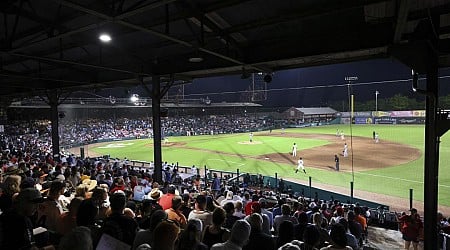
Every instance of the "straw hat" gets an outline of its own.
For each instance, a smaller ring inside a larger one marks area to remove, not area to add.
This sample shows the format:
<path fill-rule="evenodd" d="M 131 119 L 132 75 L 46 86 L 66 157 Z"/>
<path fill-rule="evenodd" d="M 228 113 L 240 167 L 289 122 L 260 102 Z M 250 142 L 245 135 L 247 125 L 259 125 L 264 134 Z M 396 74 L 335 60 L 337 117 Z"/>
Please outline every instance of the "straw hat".
<path fill-rule="evenodd" d="M 97 181 L 96 180 L 86 179 L 82 181 L 82 184 L 86 186 L 88 190 L 88 191 L 92 191 L 97 185 Z"/>
<path fill-rule="evenodd" d="M 152 200 L 159 200 L 163 194 L 162 191 L 161 192 L 158 188 L 154 188 L 154 190 L 153 188 L 149 194 L 149 199 Z"/>

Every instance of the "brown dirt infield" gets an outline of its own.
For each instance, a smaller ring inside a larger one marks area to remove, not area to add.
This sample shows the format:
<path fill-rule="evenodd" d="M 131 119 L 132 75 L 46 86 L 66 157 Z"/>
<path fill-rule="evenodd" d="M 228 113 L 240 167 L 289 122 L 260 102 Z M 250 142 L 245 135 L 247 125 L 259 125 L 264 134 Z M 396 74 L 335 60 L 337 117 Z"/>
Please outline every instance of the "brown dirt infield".
<path fill-rule="evenodd" d="M 298 158 L 302 157 L 306 165 L 304 166 L 325 169 L 335 169 L 334 155 L 337 154 L 340 159 L 340 171 L 351 171 L 352 161 L 352 147 L 353 149 L 353 161 L 354 171 L 361 171 L 399 165 L 418 159 L 421 153 L 418 149 L 406 145 L 385 141 L 381 141 L 377 144 L 371 138 L 358 137 L 348 138 L 344 141 L 337 137 L 332 135 L 310 134 L 302 134 L 288 133 L 290 134 L 274 135 L 293 138 L 294 143 L 296 138 L 309 139 L 316 139 L 325 140 L 331 143 L 326 145 L 307 149 L 301 149 L 301 143 L 296 142 L 299 147 L 296 158 L 292 157 L 291 152 L 262 155 L 260 159 L 267 159 L 276 162 L 296 165 Z M 348 145 L 348 157 L 343 157 L 343 150 L 345 141 Z"/>

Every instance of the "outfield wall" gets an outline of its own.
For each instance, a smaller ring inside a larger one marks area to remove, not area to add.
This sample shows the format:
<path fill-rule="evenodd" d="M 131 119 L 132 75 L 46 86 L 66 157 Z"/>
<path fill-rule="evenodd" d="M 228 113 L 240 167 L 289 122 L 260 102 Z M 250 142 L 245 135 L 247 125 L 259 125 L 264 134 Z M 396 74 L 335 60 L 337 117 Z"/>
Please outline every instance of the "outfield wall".
<path fill-rule="evenodd" d="M 353 124 L 406 124 L 425 124 L 425 110 L 413 110 L 409 111 L 378 111 L 356 112 L 353 113 Z M 342 112 L 337 114 L 340 119 L 340 124 L 350 124 L 351 120 L 351 112 Z"/>

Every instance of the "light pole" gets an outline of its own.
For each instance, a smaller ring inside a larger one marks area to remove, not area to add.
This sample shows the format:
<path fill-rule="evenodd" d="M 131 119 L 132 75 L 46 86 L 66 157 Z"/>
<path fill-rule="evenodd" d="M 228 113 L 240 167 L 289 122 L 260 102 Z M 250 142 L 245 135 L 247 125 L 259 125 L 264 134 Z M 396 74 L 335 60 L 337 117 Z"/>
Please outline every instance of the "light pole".
<path fill-rule="evenodd" d="M 376 108 L 375 110 L 377 113 L 378 109 L 378 95 L 380 94 L 378 90 L 376 90 L 375 93 L 375 102 Z"/>

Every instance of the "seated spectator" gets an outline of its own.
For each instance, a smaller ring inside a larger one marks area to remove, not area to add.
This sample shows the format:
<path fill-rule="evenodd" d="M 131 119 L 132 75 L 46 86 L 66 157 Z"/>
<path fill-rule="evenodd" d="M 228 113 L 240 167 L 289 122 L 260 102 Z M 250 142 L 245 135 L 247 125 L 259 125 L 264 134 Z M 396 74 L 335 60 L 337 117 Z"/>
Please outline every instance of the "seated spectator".
<path fill-rule="evenodd" d="M 12 207 L 13 198 L 12 197 L 20 192 L 21 176 L 17 175 L 9 175 L 5 177 L 2 187 L 2 193 L 0 197 L 0 209 L 3 213 Z"/>
<path fill-rule="evenodd" d="M 159 199 L 159 203 L 164 211 L 171 208 L 172 206 L 172 200 L 178 191 L 174 185 L 170 185 L 168 188 L 167 194 L 165 194 Z"/>
<path fill-rule="evenodd" d="M 317 250 L 316 246 L 317 247 L 319 245 L 320 241 L 320 233 L 318 229 L 313 225 L 309 225 L 305 228 L 302 239 L 303 241 L 300 245 L 300 249 L 303 250 Z"/>
<path fill-rule="evenodd" d="M 185 230 L 180 234 L 178 242 L 178 249 L 176 250 L 208 250 L 209 248 L 205 244 L 201 242 L 201 236 L 203 229 L 201 220 L 197 219 L 193 219 L 188 221 L 187 225 Z"/>
<path fill-rule="evenodd" d="M 251 227 L 251 232 L 250 234 L 248 243 L 242 248 L 245 250 L 257 250 L 261 249 L 270 250 L 274 250 L 275 248 L 275 242 L 271 235 L 262 232 L 262 224 L 263 222 L 262 217 L 259 213 L 255 213 L 246 218 L 246 219 L 249 223 Z"/>
<path fill-rule="evenodd" d="M 358 241 L 356 237 L 349 231 L 348 225 L 348 221 L 344 218 L 342 218 L 338 223 L 343 225 L 346 232 L 347 241 L 347 245 L 351 247 L 354 250 L 355 250 L 359 249 L 358 245 Z"/>
<path fill-rule="evenodd" d="M 202 222 L 204 227 L 205 227 L 212 224 L 212 213 L 209 212 L 205 210 L 206 208 L 206 196 L 202 195 L 198 195 L 196 199 L 195 206 L 194 210 L 191 211 L 189 215 L 188 220 L 195 218 L 200 219 Z"/>
<path fill-rule="evenodd" d="M 164 212 L 166 211 L 160 210 L 156 210 L 151 216 L 150 220 L 149 227 L 148 229 L 138 231 L 134 240 L 132 249 L 136 249 L 139 246 L 143 244 L 149 244 L 150 246 L 154 246 L 153 245 L 154 234 L 153 233 L 156 227 L 161 221 L 166 220 L 167 220 L 167 213 Z"/>
<path fill-rule="evenodd" d="M 294 225 L 298 224 L 298 219 L 290 215 L 291 214 L 291 210 L 289 206 L 290 205 L 284 204 L 281 206 L 282 214 L 280 215 L 275 216 L 274 221 L 274 226 L 275 232 L 279 233 L 277 232 L 280 230 L 278 230 L 281 223 L 286 220 L 291 221 Z"/>
<path fill-rule="evenodd" d="M 81 227 L 76 227 L 74 228 L 70 231 L 63 237 L 61 239 L 58 246 L 58 249 L 71 250 L 92 250 L 94 249 L 93 242 L 91 235 L 91 230 L 87 227 L 79 226 Z"/>
<path fill-rule="evenodd" d="M 294 225 L 294 238 L 298 240 L 302 240 L 304 231 L 309 224 L 308 221 L 308 217 L 306 213 L 304 212 L 298 214 L 298 224 Z"/>
<path fill-rule="evenodd" d="M 174 195 L 172 199 L 172 207 L 168 209 L 165 210 L 168 216 L 168 219 L 175 221 L 176 221 L 181 228 L 184 229 L 187 223 L 186 217 L 183 214 L 180 209 L 181 208 L 182 200 L 181 196 L 177 195 Z"/>
<path fill-rule="evenodd" d="M 325 226 L 329 223 L 326 222 L 326 219 L 323 218 L 323 213 L 315 213 L 313 216 L 313 225 L 316 227 L 319 232 L 320 236 L 319 240 L 318 247 L 322 247 L 326 246 L 325 244 L 331 240 L 327 230 Z"/>
<path fill-rule="evenodd" d="M 212 225 L 208 225 L 205 227 L 202 242 L 210 248 L 211 248 L 211 246 L 217 243 L 221 243 L 226 241 L 229 238 L 230 234 L 229 230 L 223 227 L 224 222 L 225 224 L 226 215 L 225 210 L 221 208 L 216 208 L 213 213 L 212 216 Z"/>
<path fill-rule="evenodd" d="M 223 243 L 218 243 L 212 246 L 210 250 L 227 250 L 231 249 L 236 250 L 242 250 L 243 246 L 247 243 L 251 230 L 251 228 L 248 222 L 244 220 L 238 220 L 234 225 L 231 231 L 231 234 L 230 239 Z"/>
<path fill-rule="evenodd" d="M 337 223 L 333 225 L 332 224 L 330 233 L 331 243 L 329 246 L 321 248 L 320 250 L 352 250 L 352 248 L 351 247 L 347 245 L 347 238 L 345 229 L 343 225 L 339 223 Z"/>
<path fill-rule="evenodd" d="M 189 193 L 185 193 L 182 195 L 182 199 L 183 201 L 180 209 L 185 217 L 188 218 L 189 216 L 189 214 L 192 210 L 190 205 L 190 201 L 191 201 Z"/>
<path fill-rule="evenodd" d="M 224 227 L 230 230 L 235 222 L 236 221 L 240 219 L 239 217 L 233 215 L 234 213 L 234 204 L 231 202 L 227 202 L 223 207 L 226 213 L 226 219 L 224 225 Z"/>
<path fill-rule="evenodd" d="M 107 234 L 131 246 L 132 246 L 136 233 L 138 229 L 138 225 L 135 220 L 124 215 L 123 211 L 124 211 L 126 203 L 126 198 L 124 192 L 117 192 L 111 195 L 110 200 L 111 215 L 105 219 L 103 224 L 102 231 Z"/>
<path fill-rule="evenodd" d="M 52 181 L 50 188 L 49 193 L 45 201 L 39 206 L 38 211 L 38 224 L 44 227 L 53 232 L 57 232 L 57 224 L 59 218 L 63 212 L 63 208 L 58 201 L 59 196 L 64 194 L 65 187 L 65 183 L 58 181 Z"/>
<path fill-rule="evenodd" d="M 294 240 L 294 224 L 289 220 L 283 220 L 279 225 L 278 236 L 276 242 L 276 247 L 278 248 L 282 246 L 287 243 L 292 242 L 290 241 Z"/>
<path fill-rule="evenodd" d="M 57 224 L 57 231 L 60 235 L 64 235 L 68 233 L 77 226 L 76 222 L 76 218 L 80 205 L 83 200 L 79 197 L 77 197 L 72 199 L 68 207 L 69 211 L 63 213 L 59 218 Z"/>
<path fill-rule="evenodd" d="M 176 241 L 177 240 L 180 229 L 174 222 L 166 220 L 164 220 L 157 225 L 154 231 L 154 238 L 159 240 L 155 240 L 153 243 L 152 249 L 163 250 L 174 250 Z"/>
<path fill-rule="evenodd" d="M 243 207 L 243 203 L 240 201 L 236 201 L 235 206 L 235 211 L 233 215 L 241 219 L 242 219 L 246 216 L 245 215 L 242 211 Z"/>
<path fill-rule="evenodd" d="M 0 239 L 3 239 L 0 243 L 0 249 L 29 249 L 35 247 L 35 241 L 33 233 L 33 224 L 29 217 L 34 215 L 38 208 L 38 204 L 44 202 L 44 200 L 41 194 L 37 189 L 31 188 L 27 188 L 21 190 L 15 199 L 12 205 L 12 209 L 7 210 L 0 215 L 0 220 L 2 227 L 8 229 L 1 231 Z"/>

